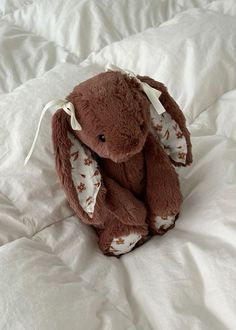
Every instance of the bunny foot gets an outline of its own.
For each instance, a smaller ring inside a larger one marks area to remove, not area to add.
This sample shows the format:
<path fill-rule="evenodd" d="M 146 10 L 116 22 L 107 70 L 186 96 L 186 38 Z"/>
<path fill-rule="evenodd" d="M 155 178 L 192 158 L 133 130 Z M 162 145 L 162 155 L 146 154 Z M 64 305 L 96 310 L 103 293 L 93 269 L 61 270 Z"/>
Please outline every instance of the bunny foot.
<path fill-rule="evenodd" d="M 132 250 L 137 243 L 142 237 L 142 235 L 140 234 L 135 233 L 131 233 L 128 235 L 122 236 L 114 238 L 113 239 L 110 246 L 109 251 L 110 254 L 118 256 L 129 252 Z"/>
<path fill-rule="evenodd" d="M 168 230 L 173 229 L 175 225 L 175 221 L 176 221 L 178 217 L 178 213 L 177 215 L 163 216 L 156 216 L 152 221 L 150 224 L 150 228 L 152 233 L 154 234 L 161 235 L 165 234 Z"/>

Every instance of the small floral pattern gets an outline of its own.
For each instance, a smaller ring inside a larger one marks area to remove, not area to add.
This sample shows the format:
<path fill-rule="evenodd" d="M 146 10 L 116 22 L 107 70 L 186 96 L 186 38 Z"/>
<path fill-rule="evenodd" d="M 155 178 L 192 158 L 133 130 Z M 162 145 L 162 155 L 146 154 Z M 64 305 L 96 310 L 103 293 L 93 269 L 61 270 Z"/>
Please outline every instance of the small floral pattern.
<path fill-rule="evenodd" d="M 81 194 L 85 189 L 86 191 L 86 187 L 84 183 L 80 182 L 80 183 L 77 187 L 78 190 Z"/>
<path fill-rule="evenodd" d="M 180 160 L 181 159 L 185 159 L 186 158 L 186 154 L 182 152 L 178 154 Z"/>
<path fill-rule="evenodd" d="M 121 245 L 119 244 L 124 244 L 125 240 L 120 237 L 121 238 L 119 238 L 115 240 L 116 244 Z"/>
<path fill-rule="evenodd" d="M 92 163 L 93 162 L 92 159 L 88 158 L 86 158 L 85 160 L 84 158 L 84 163 L 86 166 L 90 166 Z"/>
<path fill-rule="evenodd" d="M 130 251 L 134 248 L 137 243 L 142 237 L 140 234 L 136 233 L 131 233 L 125 236 L 122 236 L 114 238 L 113 239 L 109 248 L 109 252 L 113 253 L 115 255 L 121 255 L 126 253 Z"/>
<path fill-rule="evenodd" d="M 174 215 L 170 215 L 172 216 L 156 216 L 154 223 L 156 229 L 159 230 L 167 230 L 172 227 L 175 222 L 176 216 Z"/>
<path fill-rule="evenodd" d="M 183 136 L 183 132 L 179 131 L 176 133 L 176 137 L 179 139 L 181 139 Z"/>
<path fill-rule="evenodd" d="M 156 124 L 154 127 L 155 130 L 158 131 L 162 131 L 162 127 L 163 129 L 162 125 Z"/>

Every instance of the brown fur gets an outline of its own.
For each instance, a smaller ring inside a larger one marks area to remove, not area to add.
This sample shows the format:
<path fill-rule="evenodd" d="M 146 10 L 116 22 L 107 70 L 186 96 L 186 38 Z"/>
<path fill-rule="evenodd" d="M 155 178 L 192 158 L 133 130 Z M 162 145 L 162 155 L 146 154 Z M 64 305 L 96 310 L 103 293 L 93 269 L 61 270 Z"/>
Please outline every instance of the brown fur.
<path fill-rule="evenodd" d="M 82 221 L 95 227 L 99 237 L 99 246 L 105 254 L 110 254 L 109 247 L 113 238 L 134 232 L 139 233 L 144 237 L 148 234 L 148 224 L 153 234 L 162 234 L 161 230 L 155 232 L 154 221 L 156 216 L 178 215 L 182 201 L 178 178 L 169 158 L 159 143 L 149 131 L 150 125 L 149 101 L 135 80 L 117 72 L 108 72 L 99 74 L 75 87 L 73 92 L 66 98 L 75 105 L 77 119 L 82 127 L 82 131 L 73 132 L 77 138 L 91 149 L 98 157 L 98 162 L 103 181 L 102 186 L 98 194 L 94 214 L 92 219 L 85 213 L 79 204 L 76 191 L 71 178 L 71 167 L 69 159 L 70 142 L 67 136 L 67 131 L 71 129 L 68 122 L 68 116 L 61 109 L 53 116 L 52 129 L 57 171 L 71 206 Z M 165 108 L 179 125 L 186 139 L 188 146 L 188 151 L 186 165 L 190 164 L 192 160 L 190 136 L 185 124 L 185 118 L 175 101 L 171 98 L 164 85 L 148 77 L 138 77 L 143 81 L 162 92 L 160 100 Z M 98 136 L 102 134 L 107 138 L 105 142 L 100 141 Z"/>

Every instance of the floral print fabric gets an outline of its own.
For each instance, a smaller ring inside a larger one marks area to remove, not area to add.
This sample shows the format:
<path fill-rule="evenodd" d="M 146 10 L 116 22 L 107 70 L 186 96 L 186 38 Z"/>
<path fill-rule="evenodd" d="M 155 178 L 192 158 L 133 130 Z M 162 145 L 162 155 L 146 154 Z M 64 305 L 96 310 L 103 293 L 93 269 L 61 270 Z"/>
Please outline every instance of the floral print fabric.
<path fill-rule="evenodd" d="M 151 120 L 153 125 L 152 129 L 152 133 L 158 138 L 169 157 L 175 161 L 175 162 L 185 164 L 186 160 L 187 150 L 187 145 L 186 140 L 179 126 L 172 118 L 168 112 L 164 112 L 164 113 L 160 115 L 154 110 L 152 106 L 150 107 L 151 115 Z"/>
<path fill-rule="evenodd" d="M 78 194 L 78 198 L 81 206 L 87 214 L 91 217 L 93 216 L 94 208 L 96 203 L 96 199 L 99 189 L 101 185 L 101 175 L 98 169 L 97 162 L 92 156 L 91 151 L 70 133 L 68 136 L 72 144 L 70 152 L 70 161 L 72 169 L 72 179 L 75 187 Z"/>

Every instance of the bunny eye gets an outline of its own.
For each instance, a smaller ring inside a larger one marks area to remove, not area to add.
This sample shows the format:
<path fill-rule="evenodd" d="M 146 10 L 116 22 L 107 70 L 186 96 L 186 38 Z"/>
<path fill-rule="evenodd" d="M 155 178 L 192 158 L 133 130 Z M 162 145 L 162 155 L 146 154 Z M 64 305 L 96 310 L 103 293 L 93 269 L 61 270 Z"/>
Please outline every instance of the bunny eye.
<path fill-rule="evenodd" d="M 106 141 L 104 134 L 102 134 L 98 135 L 98 137 L 99 141 L 104 142 Z"/>

